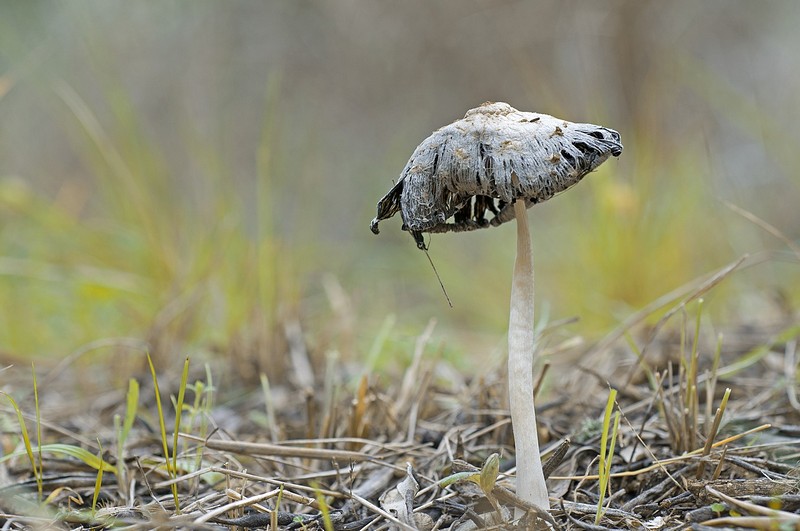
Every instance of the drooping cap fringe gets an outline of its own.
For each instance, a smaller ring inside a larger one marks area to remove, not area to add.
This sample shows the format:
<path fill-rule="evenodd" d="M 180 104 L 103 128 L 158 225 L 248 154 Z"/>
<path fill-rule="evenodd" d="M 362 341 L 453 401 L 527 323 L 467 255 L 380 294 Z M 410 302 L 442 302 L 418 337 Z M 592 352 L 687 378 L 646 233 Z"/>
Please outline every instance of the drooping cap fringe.
<path fill-rule="evenodd" d="M 377 216 L 372 220 L 371 229 L 377 235 L 379 222 L 401 212 L 404 230 L 412 231 L 420 245 L 422 232 L 464 231 L 499 225 L 514 218 L 512 202 L 523 197 L 528 207 L 544 201 L 574 185 L 612 155 L 617 157 L 622 151 L 619 134 L 611 129 L 591 124 L 572 123 L 543 114 L 519 111 L 504 102 L 484 104 L 467 112 L 464 118 L 436 131 L 417 147 L 402 172 L 399 180 L 379 202 Z M 486 210 L 495 214 L 491 220 L 485 220 Z M 452 215 L 455 222 L 446 223 Z"/>

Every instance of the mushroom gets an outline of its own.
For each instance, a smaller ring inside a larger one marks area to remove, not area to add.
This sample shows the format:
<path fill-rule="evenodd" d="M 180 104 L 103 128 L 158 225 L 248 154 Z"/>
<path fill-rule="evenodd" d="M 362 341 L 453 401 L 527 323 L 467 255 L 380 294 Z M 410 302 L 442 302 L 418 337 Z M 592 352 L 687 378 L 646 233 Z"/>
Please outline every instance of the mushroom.
<path fill-rule="evenodd" d="M 545 114 L 518 111 L 506 103 L 488 102 L 467 112 L 464 118 L 437 130 L 417 147 L 402 172 L 398 181 L 377 204 L 377 214 L 370 226 L 373 233 L 378 234 L 378 223 L 400 211 L 403 223 L 402 229 L 411 232 L 419 249 L 428 250 L 422 233 L 470 231 L 500 225 L 515 218 L 517 222 L 517 254 L 513 273 L 508 336 L 509 399 L 517 462 L 517 495 L 544 510 L 549 510 L 549 500 L 540 458 L 533 398 L 533 357 L 535 349 L 534 318 L 534 281 L 530 238 L 527 220 L 527 209 L 552 197 L 577 183 L 611 156 L 619 156 L 622 151 L 619 132 L 600 126 L 567 122 Z M 488 210 L 493 216 L 486 220 Z"/>

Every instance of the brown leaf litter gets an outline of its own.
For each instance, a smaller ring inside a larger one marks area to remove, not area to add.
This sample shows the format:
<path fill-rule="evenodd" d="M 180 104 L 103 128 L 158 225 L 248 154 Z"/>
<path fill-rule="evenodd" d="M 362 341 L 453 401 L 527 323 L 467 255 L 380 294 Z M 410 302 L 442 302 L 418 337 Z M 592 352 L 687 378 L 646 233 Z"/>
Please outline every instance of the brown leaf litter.
<path fill-rule="evenodd" d="M 473 377 L 462 376 L 444 362 L 426 354 L 432 340 L 432 327 L 419 337 L 412 362 L 400 378 L 390 380 L 374 375 L 357 378 L 322 373 L 312 361 L 304 388 L 288 373 L 283 382 L 271 382 L 269 395 L 227 383 L 203 391 L 208 403 L 188 392 L 174 473 L 165 464 L 151 390 L 142 376 L 139 414 L 120 456 L 113 415 L 125 415 L 125 394 L 114 389 L 87 396 L 73 388 L 79 368 L 58 368 L 64 372 L 40 390 L 44 442 L 76 445 L 102 456 L 117 472 L 104 472 L 95 512 L 91 510 L 97 472 L 76 458 L 54 452 L 43 451 L 42 500 L 25 453 L 0 461 L 0 524 L 5 529 L 333 529 L 339 531 L 370 529 L 436 530 L 503 529 L 800 529 L 800 413 L 796 407 L 797 366 L 789 367 L 800 331 L 791 319 L 763 333 L 753 345 L 753 328 L 735 327 L 722 343 L 718 367 L 713 371 L 714 340 L 693 342 L 693 325 L 685 318 L 683 327 L 666 325 L 655 335 L 644 325 L 633 336 L 646 342 L 645 359 L 638 360 L 625 340 L 612 342 L 602 350 L 558 346 L 553 338 L 544 338 L 541 355 L 553 364 L 537 400 L 544 459 L 560 454 L 549 463 L 550 514 L 529 513 L 514 523 L 514 508 L 532 509 L 514 495 L 514 453 L 503 370 L 485 367 Z M 597 524 L 598 457 L 608 382 L 619 390 L 617 405 L 622 416 L 611 469 L 610 491 Z M 27 381 L 24 370 L 4 370 L 4 390 L 17 397 L 31 432 L 36 424 L 31 388 L 11 383 Z M 21 449 L 15 413 L 3 404 L 1 441 L 4 455 Z M 484 489 L 475 481 L 489 455 L 499 453 L 499 473 Z M 727 387 L 732 391 L 716 428 L 714 419 Z M 177 393 L 176 384 L 163 377 L 162 387 Z"/>

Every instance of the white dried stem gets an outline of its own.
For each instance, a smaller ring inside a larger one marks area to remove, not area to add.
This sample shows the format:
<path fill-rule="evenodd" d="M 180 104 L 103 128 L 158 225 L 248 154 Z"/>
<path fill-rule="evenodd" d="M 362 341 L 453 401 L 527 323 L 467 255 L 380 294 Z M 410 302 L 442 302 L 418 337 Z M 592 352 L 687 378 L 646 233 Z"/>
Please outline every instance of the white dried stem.
<path fill-rule="evenodd" d="M 517 223 L 517 254 L 513 273 L 508 336 L 508 378 L 510 409 L 516 450 L 517 470 L 517 481 L 516 492 L 519 497 L 545 510 L 549 510 L 549 499 L 540 457 L 533 394 L 533 363 L 535 347 L 534 316 L 534 279 L 531 244 L 527 220 L 527 212 L 524 201 L 517 201 L 514 205 Z"/>

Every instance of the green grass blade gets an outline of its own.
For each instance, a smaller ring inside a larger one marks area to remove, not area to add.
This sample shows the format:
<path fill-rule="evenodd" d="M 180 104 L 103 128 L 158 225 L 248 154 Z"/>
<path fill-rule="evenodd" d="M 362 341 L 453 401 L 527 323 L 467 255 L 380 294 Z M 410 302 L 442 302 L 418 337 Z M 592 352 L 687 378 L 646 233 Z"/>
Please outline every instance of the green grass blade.
<path fill-rule="evenodd" d="M 498 453 L 492 453 L 485 461 L 481 469 L 479 484 L 484 493 L 487 497 L 491 496 L 499 473 L 499 469 L 500 459 Z"/>
<path fill-rule="evenodd" d="M 603 503 L 609 487 L 611 461 L 617 430 L 619 423 L 619 414 L 617 414 L 614 425 L 612 437 L 610 444 L 611 453 L 609 450 L 609 437 L 611 430 L 611 416 L 614 406 L 617 393 L 616 389 L 611 389 L 609 395 L 605 409 L 600 442 L 600 449 L 598 473 L 599 477 L 599 496 L 595 520 L 596 526 L 602 517 L 603 513 Z"/>
<path fill-rule="evenodd" d="M 396 318 L 394 314 L 388 314 L 384 320 L 369 350 L 367 357 L 367 361 L 364 367 L 364 371 L 361 376 L 367 375 L 372 373 L 385 344 L 395 324 Z"/>
<path fill-rule="evenodd" d="M 98 458 L 95 454 L 83 448 L 69 444 L 53 443 L 34 448 L 32 446 L 30 454 L 27 447 L 23 450 L 12 452 L 0 457 L 0 463 L 10 459 L 24 454 L 28 454 L 29 458 L 33 458 L 33 449 L 38 452 L 71 457 L 79 460 L 91 468 L 98 470 L 102 468 L 104 472 L 115 472 L 116 468 L 108 462 Z"/>
<path fill-rule="evenodd" d="M 270 517 L 270 529 L 278 529 L 278 513 L 280 505 L 282 500 L 282 496 L 284 491 L 284 485 L 282 484 L 279 489 L 278 495 L 275 504 L 274 508 L 271 512 Z"/>
<path fill-rule="evenodd" d="M 16 413 L 20 425 L 21 435 L 23 439 L 23 443 L 25 448 L 25 452 L 28 456 L 32 469 L 32 471 L 37 482 L 37 486 L 40 492 L 42 491 L 41 482 L 41 476 L 37 468 L 29 435 L 22 413 L 14 399 L 7 393 L 1 390 L 0 393 L 8 399 Z M 4 460 L 12 454 L 10 454 L 0 459 L 0 463 Z"/>
<path fill-rule="evenodd" d="M 99 467 L 97 470 L 96 480 L 95 482 L 92 500 L 91 511 L 93 518 L 96 513 L 97 502 L 100 492 L 102 485 L 103 471 L 103 467 Z M 99 448 L 97 456 L 97 460 L 102 462 L 102 452 L 103 454 L 102 444 L 98 438 L 98 446 Z"/>
<path fill-rule="evenodd" d="M 436 484 L 441 488 L 445 488 L 453 484 L 462 481 L 466 481 L 468 480 L 480 485 L 480 476 L 478 472 L 463 471 L 465 472 L 458 472 L 445 477 L 439 480 Z"/>
<path fill-rule="evenodd" d="M 617 437 L 620 420 L 620 413 L 618 410 L 615 414 L 614 421 L 606 458 L 604 471 L 601 474 L 603 490 L 599 499 L 595 522 L 596 522 L 596 525 L 605 513 L 605 509 L 603 507 L 603 502 L 606 492 L 610 493 L 611 464 L 613 460 L 615 445 Z"/>
<path fill-rule="evenodd" d="M 121 433 L 120 436 L 122 444 L 126 441 L 135 420 L 138 411 L 139 389 L 139 385 L 137 380 L 131 378 L 129 381 L 129 385 L 126 400 L 126 410 Z"/>
<path fill-rule="evenodd" d="M 312 482 L 311 484 L 315 491 L 315 495 L 319 506 L 322 517 L 323 525 L 325 531 L 334 531 L 334 527 L 331 518 L 330 513 L 330 509 L 324 496 L 320 491 L 319 486 L 316 482 Z"/>
<path fill-rule="evenodd" d="M 177 471 L 178 441 L 180 429 L 183 407 L 185 396 L 185 391 L 187 386 L 189 366 L 189 358 L 186 357 L 182 373 L 176 405 L 175 418 L 175 424 L 173 436 L 173 444 L 172 467 L 173 471 Z M 176 507 L 176 512 L 180 514 L 179 499 L 177 489 L 177 484 L 173 483 L 171 486 Z"/>
<path fill-rule="evenodd" d="M 755 347 L 739 358 L 732 363 L 719 369 L 717 373 L 717 378 L 728 378 L 734 375 L 740 371 L 755 364 L 772 352 L 776 345 L 780 345 L 793 338 L 800 335 L 800 325 L 791 325 L 784 329 L 769 342 Z"/>
<path fill-rule="evenodd" d="M 122 493 L 127 497 L 129 495 L 127 482 L 128 478 L 128 471 L 126 465 L 126 453 L 125 448 L 127 439 L 136 417 L 138 409 L 139 389 L 139 385 L 137 380 L 130 378 L 126 398 L 126 406 L 124 420 L 118 415 L 114 415 L 114 428 L 117 435 L 117 465 L 116 476 Z"/>
<path fill-rule="evenodd" d="M 168 473 L 171 478 L 174 478 L 175 472 L 172 467 L 168 448 L 165 422 L 164 415 L 158 383 L 157 376 L 150 354 L 148 352 L 147 358 L 153 381 L 157 412 L 160 428 L 163 454 L 166 462 L 166 466 Z"/>
<path fill-rule="evenodd" d="M 615 415 L 614 423 L 610 441 L 608 451 L 608 456 L 606 462 L 606 474 L 610 479 L 610 475 L 611 465 L 613 460 L 616 440 L 617 440 L 618 431 L 620 420 L 620 413 L 618 410 Z"/>
<path fill-rule="evenodd" d="M 43 494 L 42 478 L 43 474 L 43 464 L 41 447 L 42 443 L 41 416 L 39 401 L 38 388 L 34 362 L 31 363 L 34 396 L 36 420 L 36 425 L 37 443 L 38 449 L 37 453 L 38 465 L 38 472 L 35 468 L 36 474 L 37 486 L 39 499 L 41 502 Z"/>

